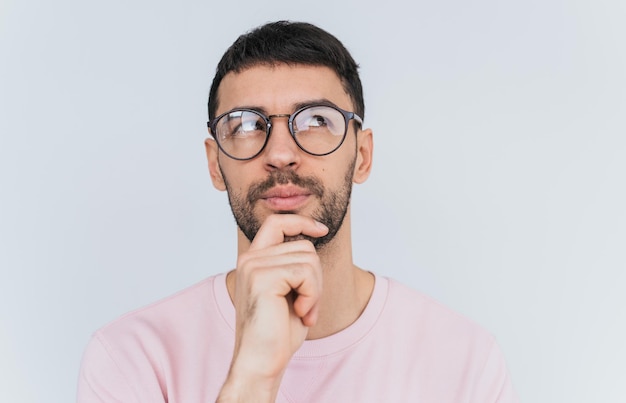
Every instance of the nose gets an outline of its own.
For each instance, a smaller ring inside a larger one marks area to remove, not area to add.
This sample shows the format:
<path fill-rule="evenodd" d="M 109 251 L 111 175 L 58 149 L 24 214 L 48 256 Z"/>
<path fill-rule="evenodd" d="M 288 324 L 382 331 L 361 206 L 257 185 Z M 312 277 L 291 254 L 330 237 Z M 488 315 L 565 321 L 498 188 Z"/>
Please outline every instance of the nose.
<path fill-rule="evenodd" d="M 299 165 L 301 156 L 301 151 L 291 134 L 288 125 L 288 119 L 289 115 L 272 115 L 270 117 L 272 124 L 269 137 L 262 156 L 266 169 L 271 170 L 278 170 L 287 168 L 294 169 Z"/>

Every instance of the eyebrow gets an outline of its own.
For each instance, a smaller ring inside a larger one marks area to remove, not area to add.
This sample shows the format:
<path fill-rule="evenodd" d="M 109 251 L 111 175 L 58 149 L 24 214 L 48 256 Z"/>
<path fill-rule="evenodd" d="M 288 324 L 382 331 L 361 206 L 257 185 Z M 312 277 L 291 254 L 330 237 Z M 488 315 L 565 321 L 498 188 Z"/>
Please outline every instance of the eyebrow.
<path fill-rule="evenodd" d="M 292 104 L 292 108 L 291 112 L 284 112 L 287 113 L 292 113 L 298 110 L 307 106 L 314 105 L 326 105 L 335 107 L 339 107 L 335 103 L 325 98 L 320 98 L 318 99 L 313 99 L 299 102 Z M 231 110 L 248 109 L 256 111 L 261 113 L 265 115 L 269 115 L 267 111 L 264 107 L 253 105 L 242 105 L 231 109 Z"/>

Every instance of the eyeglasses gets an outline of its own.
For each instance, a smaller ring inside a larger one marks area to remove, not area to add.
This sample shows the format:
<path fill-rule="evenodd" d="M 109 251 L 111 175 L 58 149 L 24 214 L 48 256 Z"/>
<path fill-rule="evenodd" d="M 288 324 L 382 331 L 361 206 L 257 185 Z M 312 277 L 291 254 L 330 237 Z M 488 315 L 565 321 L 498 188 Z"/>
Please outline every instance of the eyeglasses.
<path fill-rule="evenodd" d="M 306 153 L 316 156 L 324 156 L 336 151 L 342 144 L 346 136 L 350 119 L 354 119 L 361 126 L 363 120 L 353 112 L 348 112 L 334 105 L 320 104 L 314 104 L 303 107 L 292 114 L 278 114 L 267 116 L 256 110 L 241 108 L 232 110 L 218 116 L 211 120 L 207 124 L 220 149 L 229 157 L 238 160 L 249 160 L 260 154 L 267 144 L 272 128 L 272 118 L 288 118 L 288 124 L 289 130 L 297 145 Z"/>

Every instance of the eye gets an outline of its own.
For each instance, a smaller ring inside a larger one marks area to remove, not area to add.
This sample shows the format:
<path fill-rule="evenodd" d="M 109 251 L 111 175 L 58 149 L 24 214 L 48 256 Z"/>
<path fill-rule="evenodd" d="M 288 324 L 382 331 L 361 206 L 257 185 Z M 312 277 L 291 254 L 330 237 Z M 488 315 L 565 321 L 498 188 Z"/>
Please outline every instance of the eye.
<path fill-rule="evenodd" d="M 328 121 L 327 117 L 320 115 L 313 115 L 315 116 L 310 116 L 310 117 L 307 122 L 307 126 L 312 127 L 323 127 L 328 126 Z"/>
<path fill-rule="evenodd" d="M 240 123 L 237 127 L 236 133 L 248 133 L 258 131 L 265 131 L 265 123 L 257 116 L 251 115 L 253 116 L 249 116 L 243 115 Z"/>
<path fill-rule="evenodd" d="M 254 113 L 247 111 L 235 111 L 223 117 L 219 124 L 218 128 L 220 131 L 222 139 L 227 139 L 246 138 L 254 136 L 264 135 L 266 131 L 266 124 L 263 118 Z"/>
<path fill-rule="evenodd" d="M 295 132 L 302 136 L 306 134 L 316 135 L 329 134 L 335 136 L 342 136 L 345 131 L 345 120 L 343 115 L 337 109 L 324 105 L 315 105 L 301 110 L 296 116 L 293 123 Z"/>
<path fill-rule="evenodd" d="M 339 127 L 343 124 L 343 117 L 339 112 L 332 108 L 325 106 L 311 106 L 300 111 L 294 121 L 294 126 L 298 132 L 317 132 L 321 131 L 333 133 L 338 130 L 341 131 Z"/>

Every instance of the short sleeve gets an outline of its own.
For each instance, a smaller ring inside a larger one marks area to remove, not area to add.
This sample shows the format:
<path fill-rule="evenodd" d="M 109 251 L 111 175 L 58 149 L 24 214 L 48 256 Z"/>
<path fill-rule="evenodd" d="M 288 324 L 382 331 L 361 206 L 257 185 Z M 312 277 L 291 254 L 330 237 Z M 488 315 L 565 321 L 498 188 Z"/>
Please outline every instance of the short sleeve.
<path fill-rule="evenodd" d="M 87 346 L 83 357 L 79 374 L 77 396 L 77 403 L 101 403 L 117 402 L 130 403 L 139 402 L 124 375 L 107 350 L 103 343 L 96 334 L 92 338 Z"/>
<path fill-rule="evenodd" d="M 475 389 L 471 401 L 474 403 L 520 403 L 514 391 L 510 376 L 507 369 L 504 357 L 497 343 L 494 341 Z"/>

